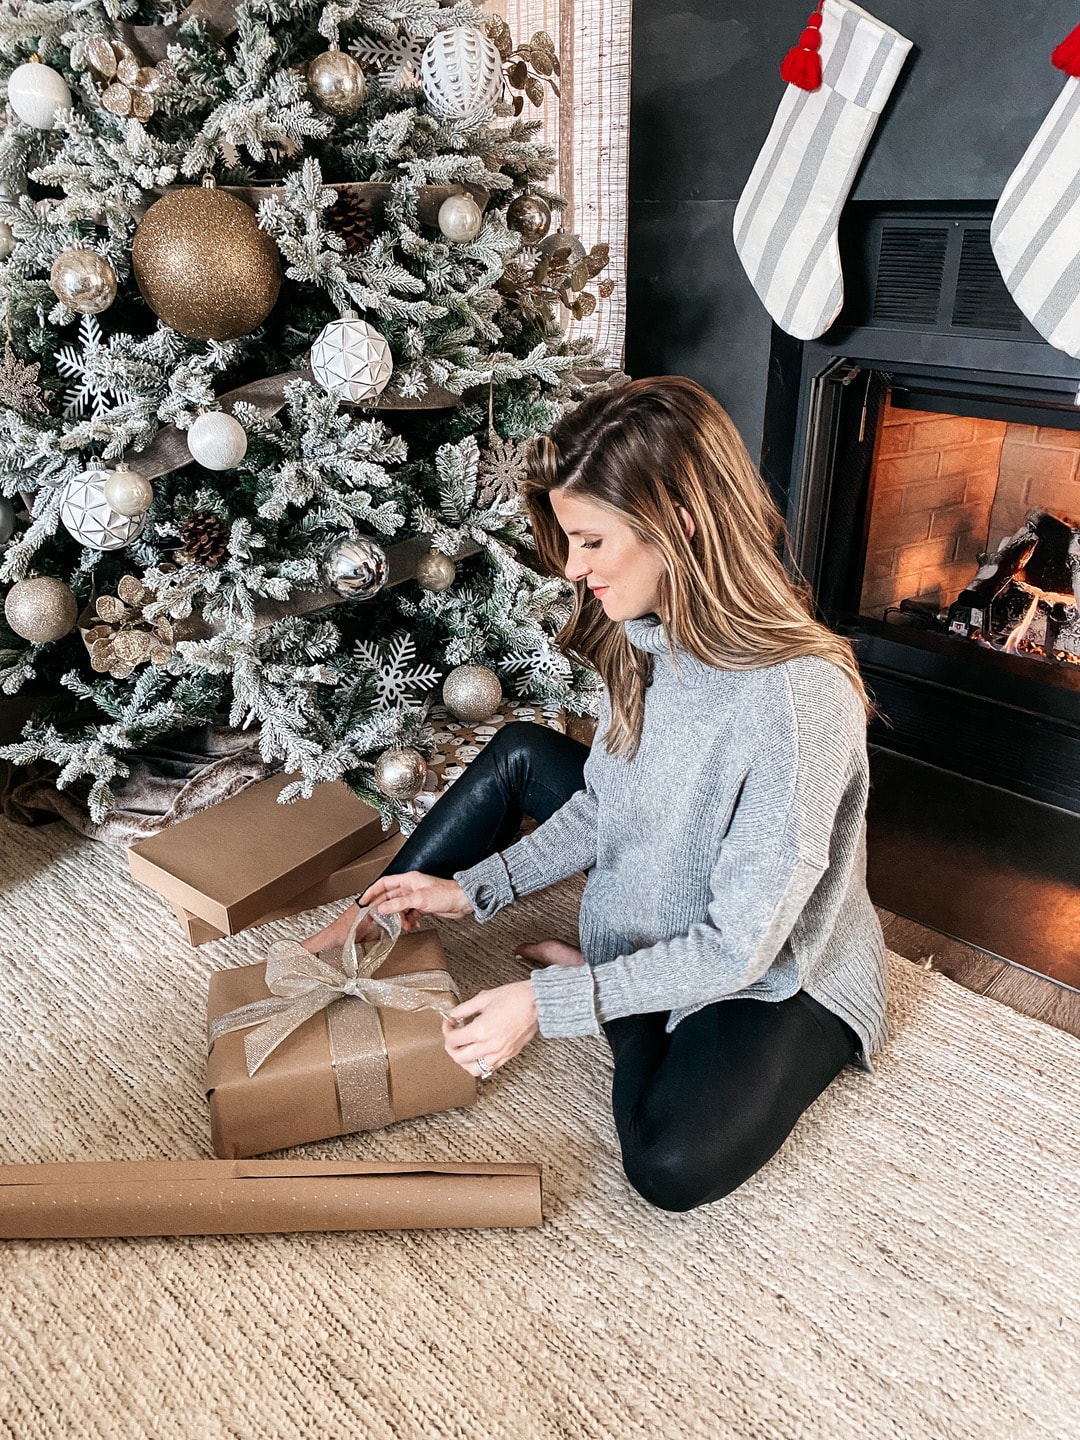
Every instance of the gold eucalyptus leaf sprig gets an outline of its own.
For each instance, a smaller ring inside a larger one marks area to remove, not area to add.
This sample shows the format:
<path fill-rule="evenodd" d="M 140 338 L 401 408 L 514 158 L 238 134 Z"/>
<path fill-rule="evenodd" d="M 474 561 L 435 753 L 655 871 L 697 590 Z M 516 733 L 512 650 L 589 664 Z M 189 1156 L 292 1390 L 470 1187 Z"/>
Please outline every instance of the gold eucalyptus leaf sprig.
<path fill-rule="evenodd" d="M 544 31 L 535 32 L 530 41 L 515 47 L 509 27 L 501 17 L 493 17 L 487 22 L 486 31 L 498 49 L 502 58 L 505 83 L 513 98 L 508 110 L 516 117 L 521 115 L 526 98 L 536 107 L 542 106 L 545 96 L 545 85 L 549 85 L 556 98 L 560 95 L 558 79 L 562 71 L 552 38 Z"/>
<path fill-rule="evenodd" d="M 598 296 L 585 288 L 610 262 L 610 250 L 606 243 L 595 244 L 589 252 L 582 254 L 580 244 L 565 244 L 556 244 L 543 255 L 522 250 L 507 266 L 496 287 L 511 307 L 531 321 L 551 323 L 554 319 L 554 305 L 560 304 L 579 320 L 585 319 L 595 311 L 599 299 L 608 299 L 614 291 L 615 282 L 606 276 L 597 286 Z M 529 263 L 533 255 L 536 263 Z"/>

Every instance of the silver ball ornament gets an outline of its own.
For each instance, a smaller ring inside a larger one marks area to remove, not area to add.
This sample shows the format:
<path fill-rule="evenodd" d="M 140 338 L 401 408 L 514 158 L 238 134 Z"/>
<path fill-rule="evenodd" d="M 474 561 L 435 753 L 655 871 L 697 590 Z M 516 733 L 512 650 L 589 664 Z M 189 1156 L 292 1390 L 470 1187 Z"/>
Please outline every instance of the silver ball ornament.
<path fill-rule="evenodd" d="M 448 240 L 458 243 L 466 243 L 476 238 L 480 232 L 483 222 L 483 213 L 480 207 L 472 197 L 466 194 L 454 194 L 444 200 L 438 212 L 437 223 L 441 232 Z"/>
<path fill-rule="evenodd" d="M 384 586 L 388 577 L 389 567 L 386 552 L 378 543 L 366 536 L 354 533 L 335 541 L 327 551 L 324 562 L 324 571 L 331 586 L 342 596 L 351 599 L 369 599 Z"/>
<path fill-rule="evenodd" d="M 187 446 L 192 458 L 208 469 L 220 472 L 233 468 L 244 458 L 248 445 L 247 433 L 242 424 L 233 416 L 221 411 L 210 411 L 199 415 L 189 428 L 186 435 Z"/>
<path fill-rule="evenodd" d="M 69 586 L 55 577 L 33 576 L 16 582 L 5 598 L 4 609 L 6 622 L 12 631 L 35 644 L 52 643 L 70 632 L 75 624 L 78 613 L 78 603 Z"/>
<path fill-rule="evenodd" d="M 437 550 L 432 550 L 418 559 L 416 570 L 416 578 L 421 587 L 431 592 L 438 593 L 445 591 L 454 583 L 457 573 L 456 566 L 453 560 L 442 552 Z"/>
<path fill-rule="evenodd" d="M 151 484 L 144 475 L 121 462 L 109 475 L 103 486 L 104 498 L 114 511 L 125 517 L 134 517 L 144 515 L 153 502 L 154 494 Z"/>
<path fill-rule="evenodd" d="M 413 799 L 423 788 L 427 773 L 426 761 L 421 753 L 409 746 L 385 751 L 376 761 L 374 772 L 375 783 L 380 791 L 389 798 L 403 800 Z"/>
<path fill-rule="evenodd" d="M 350 55 L 338 49 L 331 49 L 313 58 L 307 68 L 307 85 L 312 102 L 323 112 L 339 118 L 352 116 L 360 110 L 366 97 L 366 80 L 360 64 Z"/>
<path fill-rule="evenodd" d="M 66 483 L 61 496 L 60 519 L 69 533 L 86 548 L 103 551 L 119 549 L 137 539 L 145 526 L 145 515 L 125 516 L 114 510 L 105 497 L 104 488 L 111 472 L 93 466 Z"/>
<path fill-rule="evenodd" d="M 361 404 L 374 400 L 388 384 L 393 370 L 392 352 L 384 336 L 374 327 L 350 311 L 325 326 L 313 343 L 310 358 L 310 367 L 318 385 L 344 403 Z"/>
<path fill-rule="evenodd" d="M 109 261 L 96 251 L 73 246 L 61 252 L 54 261 L 50 273 L 50 287 L 59 300 L 70 309 L 85 314 L 98 314 L 108 308 L 115 299 L 117 291 L 117 277 Z"/>
<path fill-rule="evenodd" d="M 51 67 L 38 61 L 32 61 L 16 67 L 8 80 L 8 99 L 12 108 L 19 117 L 33 128 L 46 131 L 54 128 L 59 114 L 71 108 L 73 103 L 70 90 L 62 75 Z"/>
<path fill-rule="evenodd" d="M 496 673 L 487 667 L 475 664 L 466 664 L 457 667 L 447 675 L 442 688 L 442 700 L 447 709 L 460 721 L 468 723 L 480 722 L 489 718 L 498 708 L 503 699 L 501 683 Z"/>
<path fill-rule="evenodd" d="M 549 233 L 551 221 L 551 208 L 541 197 L 531 194 L 524 194 L 515 198 L 508 207 L 506 217 L 507 226 L 520 234 L 523 244 L 532 246 L 537 244 Z"/>
<path fill-rule="evenodd" d="M 16 514 L 14 506 L 10 499 L 0 496 L 0 545 L 5 544 L 14 533 L 16 526 Z"/>

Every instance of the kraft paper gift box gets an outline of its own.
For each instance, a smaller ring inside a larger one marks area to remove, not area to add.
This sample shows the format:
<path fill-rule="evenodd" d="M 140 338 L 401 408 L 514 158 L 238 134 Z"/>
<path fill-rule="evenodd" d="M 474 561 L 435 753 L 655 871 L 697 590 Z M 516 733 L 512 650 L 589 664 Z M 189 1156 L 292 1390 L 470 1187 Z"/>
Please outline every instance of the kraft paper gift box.
<path fill-rule="evenodd" d="M 405 842 L 406 837 L 398 832 L 365 854 L 299 894 L 286 901 L 252 923 L 257 926 L 304 913 L 329 903 L 356 898 L 381 876 L 387 865 Z M 170 905 L 190 945 L 197 946 L 223 938 L 224 932 L 170 900 Z"/>
<path fill-rule="evenodd" d="M 386 840 L 378 813 L 339 781 L 317 786 L 311 798 L 282 806 L 277 798 L 292 778 L 280 774 L 253 784 L 214 806 L 132 845 L 127 853 L 132 878 L 151 887 L 175 905 L 209 923 L 222 934 L 236 934 Z"/>
<path fill-rule="evenodd" d="M 205 1077 L 214 1154 L 225 1159 L 248 1157 L 474 1103 L 477 1096 L 476 1080 L 445 1054 L 440 1012 L 458 1003 L 438 936 L 432 930 L 401 934 L 397 917 L 387 917 L 398 938 L 387 937 L 351 954 L 347 943 L 339 960 L 332 951 L 314 957 L 291 941 L 274 945 L 267 963 L 221 971 L 211 976 L 208 1004 L 209 1053 Z"/>

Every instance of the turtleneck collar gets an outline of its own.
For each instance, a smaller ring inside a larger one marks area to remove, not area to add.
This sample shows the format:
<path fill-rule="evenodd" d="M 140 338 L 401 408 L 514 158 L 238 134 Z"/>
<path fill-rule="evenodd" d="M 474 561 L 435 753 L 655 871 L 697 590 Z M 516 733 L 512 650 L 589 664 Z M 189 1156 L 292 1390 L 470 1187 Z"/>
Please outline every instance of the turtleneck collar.
<path fill-rule="evenodd" d="M 699 659 L 681 646 L 676 646 L 672 665 L 672 653 L 660 618 L 654 613 L 624 621 L 624 630 L 631 643 L 637 648 L 667 660 L 669 664 L 681 678 L 703 679 L 714 673 L 714 667 Z"/>

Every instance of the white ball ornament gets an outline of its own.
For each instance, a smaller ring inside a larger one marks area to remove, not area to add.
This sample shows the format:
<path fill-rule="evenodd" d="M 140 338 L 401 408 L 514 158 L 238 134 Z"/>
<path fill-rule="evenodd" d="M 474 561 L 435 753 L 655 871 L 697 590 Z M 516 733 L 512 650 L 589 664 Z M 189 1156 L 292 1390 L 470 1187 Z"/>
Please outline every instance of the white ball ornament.
<path fill-rule="evenodd" d="M 421 60 L 421 83 L 427 101 L 433 111 L 447 118 L 468 119 L 492 108 L 502 95 L 504 82 L 501 56 L 496 45 L 474 25 L 451 26 L 436 33 L 426 47 Z"/>
<path fill-rule="evenodd" d="M 90 468 L 67 483 L 62 494 L 60 514 L 62 522 L 72 536 L 87 548 L 103 551 L 118 549 L 136 540 L 145 526 L 145 515 L 126 516 L 119 513 L 110 505 L 105 495 L 105 486 L 112 472 L 99 468 Z"/>
<path fill-rule="evenodd" d="M 247 433 L 241 423 L 233 416 L 221 411 L 211 411 L 199 415 L 187 431 L 187 445 L 192 458 L 209 470 L 222 471 L 235 467 L 245 456 L 248 444 Z"/>
<path fill-rule="evenodd" d="M 483 215 L 480 207 L 472 197 L 466 194 L 449 196 L 441 205 L 437 216 L 439 229 L 448 240 L 459 243 L 466 243 L 476 238 L 482 229 Z"/>
<path fill-rule="evenodd" d="M 16 67 L 8 80 L 8 100 L 17 115 L 35 129 L 46 131 L 53 129 L 60 113 L 72 108 L 72 96 L 68 86 L 60 73 L 48 66 L 36 60 Z"/>
<path fill-rule="evenodd" d="M 151 484 L 140 472 L 131 469 L 122 461 L 109 475 L 103 486 L 103 494 L 106 501 L 117 514 L 129 518 L 145 514 L 152 504 L 154 494 Z"/>
<path fill-rule="evenodd" d="M 328 323 L 316 338 L 311 350 L 310 367 L 318 385 L 345 403 L 360 404 L 376 399 L 392 377 L 393 363 L 389 344 L 376 328 L 360 319 L 352 312 L 347 312 L 339 320 Z"/>

